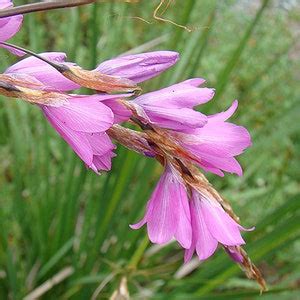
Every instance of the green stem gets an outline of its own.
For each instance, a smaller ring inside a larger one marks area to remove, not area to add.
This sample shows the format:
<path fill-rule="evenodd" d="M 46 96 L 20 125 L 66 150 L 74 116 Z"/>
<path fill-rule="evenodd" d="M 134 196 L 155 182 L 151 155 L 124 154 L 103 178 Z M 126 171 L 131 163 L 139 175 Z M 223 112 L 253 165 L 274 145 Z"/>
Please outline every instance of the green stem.
<path fill-rule="evenodd" d="M 129 262 L 129 267 L 135 269 L 142 257 L 149 243 L 149 239 L 147 235 L 145 235 L 139 246 L 134 253 L 131 258 Z"/>

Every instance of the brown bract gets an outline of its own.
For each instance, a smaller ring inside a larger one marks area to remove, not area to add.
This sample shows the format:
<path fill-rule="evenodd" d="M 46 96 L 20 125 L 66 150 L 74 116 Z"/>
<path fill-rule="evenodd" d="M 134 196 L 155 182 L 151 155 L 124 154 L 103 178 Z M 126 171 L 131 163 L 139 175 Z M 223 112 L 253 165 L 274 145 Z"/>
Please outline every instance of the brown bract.
<path fill-rule="evenodd" d="M 141 91 L 141 88 L 137 84 L 132 81 L 128 79 L 115 76 L 106 75 L 94 70 L 90 71 L 89 70 L 85 70 L 78 66 L 67 66 L 61 73 L 67 78 L 83 87 L 89 88 L 97 91 L 111 93 L 115 93 L 134 92 Z"/>
<path fill-rule="evenodd" d="M 107 132 L 111 138 L 115 139 L 117 141 L 129 149 L 141 154 L 147 153 L 148 152 L 152 152 L 153 150 L 146 140 L 145 135 L 143 132 L 139 132 L 123 127 L 119 125 L 113 125 Z"/>
<path fill-rule="evenodd" d="M 243 261 L 240 265 L 242 270 L 245 272 L 246 276 L 250 279 L 256 280 L 259 285 L 260 285 L 261 291 L 261 292 L 266 291 L 268 290 L 266 284 L 266 283 L 259 269 L 253 264 L 246 251 L 240 246 L 235 246 L 235 250 L 243 257 Z"/>
<path fill-rule="evenodd" d="M 23 76 L 25 75 L 20 76 L 17 74 L 0 74 L 0 81 L 3 82 L 8 83 L 12 85 L 23 87 L 38 89 L 43 89 L 44 87 L 42 83 L 36 80 L 32 77 L 28 76 Z"/>
<path fill-rule="evenodd" d="M 63 93 L 55 92 L 44 90 L 42 90 L 43 86 L 35 81 L 30 81 L 24 80 L 20 78 L 15 78 L 11 76 L 3 74 L 0 77 L 0 94 L 8 97 L 21 99 L 27 102 L 34 104 L 38 104 L 50 106 L 54 106 L 56 107 L 61 106 L 68 102 L 68 100 L 72 97 Z"/>

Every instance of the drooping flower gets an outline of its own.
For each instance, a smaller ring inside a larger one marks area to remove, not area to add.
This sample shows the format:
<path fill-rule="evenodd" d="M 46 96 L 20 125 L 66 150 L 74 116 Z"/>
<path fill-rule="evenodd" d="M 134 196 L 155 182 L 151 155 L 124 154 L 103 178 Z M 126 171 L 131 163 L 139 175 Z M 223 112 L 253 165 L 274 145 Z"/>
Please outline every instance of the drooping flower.
<path fill-rule="evenodd" d="M 4 42 L 8 40 L 14 36 L 20 29 L 22 24 L 23 19 L 23 15 L 15 15 L 17 16 L 13 16 L 4 18 L 0 18 L 0 42 Z M 4 0 L 0 1 L 0 10 L 3 9 L 8 8 L 13 6 L 13 4 L 11 0 Z M 8 50 L 14 54 L 19 56 L 24 55 L 24 52 L 17 50 L 7 46 L 1 45 L 0 46 L 0 47 L 8 49 Z"/>
<path fill-rule="evenodd" d="M 145 94 L 140 96 L 128 103 L 129 106 L 133 106 L 140 118 L 144 119 L 144 122 L 152 124 L 162 128 L 165 128 L 180 132 L 185 132 L 192 129 L 203 127 L 207 122 L 207 117 L 203 114 L 193 109 L 197 105 L 205 103 L 210 100 L 211 100 L 214 94 L 214 90 L 209 88 L 198 88 L 198 86 L 205 82 L 200 78 L 193 78 L 163 89 Z"/>
<path fill-rule="evenodd" d="M 239 246 L 245 243 L 241 235 L 241 230 L 247 230 L 237 223 L 222 207 L 212 194 L 205 189 L 200 192 L 191 187 L 191 195 L 189 196 L 183 180 L 171 164 L 167 164 L 163 173 L 150 199 L 147 204 L 145 216 L 136 224 L 130 226 L 134 229 L 138 229 L 147 223 L 147 230 L 150 241 L 154 243 L 162 244 L 166 243 L 175 238 L 185 250 L 185 262 L 189 261 L 195 250 L 200 260 L 204 260 L 210 257 L 216 250 L 219 243 L 223 245 L 228 251 L 233 252 L 235 246 Z M 234 252 L 232 257 L 236 257 Z"/>
<path fill-rule="evenodd" d="M 235 173 L 240 176 L 242 175 L 242 169 L 235 157 L 243 152 L 247 147 L 251 146 L 251 138 L 249 133 L 246 128 L 245 128 L 226 121 L 231 117 L 237 108 L 238 102 L 234 101 L 231 107 L 226 111 L 213 115 L 207 116 L 207 123 L 201 128 L 194 129 L 184 133 L 175 133 L 176 138 L 181 145 L 197 159 L 195 162 L 203 169 L 224 177 L 222 170 L 228 172 Z"/>
<path fill-rule="evenodd" d="M 200 260 L 204 260 L 210 257 L 216 250 L 219 243 L 225 246 L 238 246 L 245 243 L 241 235 L 240 231 L 245 229 L 231 218 L 224 210 L 220 204 L 214 199 L 193 189 L 191 198 L 189 203 L 191 215 L 192 233 L 192 240 L 191 247 L 185 251 L 185 262 L 189 261 L 195 250 Z"/>
<path fill-rule="evenodd" d="M 85 163 L 90 168 L 96 172 L 103 170 L 109 170 L 111 167 L 111 159 L 114 155 L 113 150 L 115 148 L 106 132 L 113 124 L 114 118 L 113 111 L 101 101 L 118 98 L 122 95 L 103 95 L 97 94 L 89 96 L 79 95 L 70 95 L 54 91 L 48 91 L 40 81 L 30 75 L 24 74 L 2 74 L 0 77 L 0 93 L 9 97 L 22 99 L 29 103 L 36 104 L 41 108 L 46 118 L 54 128 L 71 147 L 75 152 Z"/>
<path fill-rule="evenodd" d="M 91 96 L 73 96 L 68 99 L 68 103 L 58 107 L 40 105 L 41 108 L 45 116 L 52 126 L 71 147 L 74 151 L 84 162 L 87 166 L 96 172 L 103 170 L 107 171 L 111 169 L 111 159 L 115 156 L 113 152 L 115 146 L 111 141 L 106 132 L 113 124 L 114 116 L 110 108 L 103 104 L 102 101 L 106 96 L 109 100 L 110 95 L 93 95 Z"/>
<path fill-rule="evenodd" d="M 151 242 L 161 244 L 169 242 L 173 237 L 180 243 L 183 248 L 190 248 L 192 238 L 190 213 L 186 189 L 181 179 L 172 166 L 167 164 L 165 170 L 160 179 L 150 199 L 147 204 L 146 212 L 144 218 L 136 224 L 130 226 L 131 228 L 138 229 L 147 223 L 147 231 Z"/>

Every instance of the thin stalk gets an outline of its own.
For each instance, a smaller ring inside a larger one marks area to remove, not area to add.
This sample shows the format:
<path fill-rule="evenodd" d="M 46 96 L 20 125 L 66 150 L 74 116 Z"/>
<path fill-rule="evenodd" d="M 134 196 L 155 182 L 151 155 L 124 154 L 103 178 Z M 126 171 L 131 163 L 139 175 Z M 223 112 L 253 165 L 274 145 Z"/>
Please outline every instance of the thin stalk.
<path fill-rule="evenodd" d="M 48 60 L 45 58 L 29 50 L 22 47 L 18 46 L 5 42 L 0 42 L 0 44 L 13 48 L 17 50 L 22 51 L 29 55 L 31 55 L 43 61 L 51 66 L 60 72 L 64 69 L 64 65 L 60 64 L 57 64 Z"/>
<path fill-rule="evenodd" d="M 25 14 L 40 11 L 45 11 L 62 8 L 74 7 L 89 4 L 96 2 L 96 0 L 59 0 L 61 1 L 46 2 L 42 2 L 30 4 L 23 5 L 15 7 L 11 7 L 6 9 L 2 9 L 0 12 L 0 18 L 8 17 L 21 14 Z"/>
<path fill-rule="evenodd" d="M 141 241 L 139 246 L 134 253 L 131 258 L 129 262 L 129 267 L 132 268 L 136 268 L 144 253 L 144 252 L 149 244 L 149 239 L 147 235 L 145 235 L 142 241 Z"/>

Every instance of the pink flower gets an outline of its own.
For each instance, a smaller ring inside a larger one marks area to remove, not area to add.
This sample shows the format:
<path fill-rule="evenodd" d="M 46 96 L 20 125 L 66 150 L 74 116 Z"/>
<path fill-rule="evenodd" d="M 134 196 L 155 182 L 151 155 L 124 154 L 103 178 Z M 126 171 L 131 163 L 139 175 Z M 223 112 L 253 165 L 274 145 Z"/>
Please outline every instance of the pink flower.
<path fill-rule="evenodd" d="M 180 178 L 176 173 L 176 172 L 171 165 L 167 165 L 164 172 L 159 181 L 150 199 L 147 204 L 146 213 L 143 219 L 136 224 L 130 226 L 131 228 L 138 229 L 147 223 L 147 227 L 149 238 L 153 243 L 163 244 L 169 242 L 173 237 L 185 248 L 189 248 L 191 244 L 191 238 L 192 238 L 190 213 L 186 189 Z"/>
<path fill-rule="evenodd" d="M 117 76 L 132 80 L 138 83 L 156 76 L 170 67 L 178 61 L 178 53 L 170 51 L 158 51 L 119 57 L 101 63 L 96 69 L 100 72 L 109 75 Z M 5 73 L 24 73 L 33 76 L 47 86 L 53 89 L 63 91 L 69 91 L 81 87 L 65 77 L 50 65 L 34 57 L 28 57 L 18 62 L 7 69 Z M 50 61 L 55 62 L 74 65 L 73 63 L 65 62 L 66 54 L 61 52 L 50 52 L 38 54 Z"/>
<path fill-rule="evenodd" d="M 13 37 L 20 29 L 21 25 L 22 25 L 23 17 L 22 15 L 18 15 L 4 18 L 0 18 L 0 42 L 4 42 L 9 39 Z M 13 4 L 11 0 L 2 0 L 0 4 L 0 9 L 3 9 L 8 8 L 13 6 Z M 0 45 L 0 47 L 8 49 L 11 52 L 19 56 L 24 55 L 24 52 L 2 45 Z"/>
<path fill-rule="evenodd" d="M 232 116 L 238 106 L 238 102 L 234 101 L 231 107 L 226 111 L 213 115 L 207 116 L 193 109 L 197 105 L 202 104 L 212 99 L 215 90 L 208 88 L 197 88 L 205 81 L 203 79 L 195 78 L 171 86 L 158 91 L 153 92 L 142 95 L 133 100 L 128 103 L 136 112 L 140 119 L 145 123 L 149 123 L 159 127 L 169 129 L 169 132 L 174 138 L 191 156 L 193 162 L 205 170 L 224 177 L 223 171 L 234 173 L 240 176 L 242 175 L 242 169 L 235 157 L 240 154 L 251 145 L 251 138 L 249 132 L 243 127 L 225 121 Z"/>
<path fill-rule="evenodd" d="M 150 123 L 159 127 L 170 129 L 176 131 L 183 132 L 204 126 L 207 122 L 207 117 L 203 114 L 192 109 L 197 105 L 205 103 L 211 99 L 214 94 L 214 90 L 209 88 L 199 88 L 197 87 L 205 81 L 200 78 L 193 78 L 160 90 L 142 95 L 133 100 L 130 104 L 134 107 L 138 114 L 146 123 Z"/>
<path fill-rule="evenodd" d="M 192 194 L 189 200 L 186 188 L 176 170 L 171 165 L 167 164 L 166 168 L 157 185 L 150 199 L 147 204 L 146 213 L 142 220 L 130 227 L 134 229 L 138 229 L 147 223 L 147 229 L 149 237 L 152 243 L 164 244 L 175 238 L 185 250 L 185 262 L 189 261 L 195 250 L 200 260 L 204 260 L 210 257 L 216 250 L 219 243 L 225 246 L 228 251 L 233 252 L 235 247 L 245 243 L 240 232 L 245 229 L 231 218 L 213 196 L 205 191 L 201 193 L 192 188 Z M 233 258 L 239 259 L 236 254 L 232 253 Z"/>
<path fill-rule="evenodd" d="M 158 75 L 175 64 L 179 58 L 179 54 L 177 52 L 169 51 L 156 51 L 152 52 L 148 52 L 139 54 L 120 56 L 110 60 L 105 61 L 99 65 L 96 69 L 102 73 L 109 75 L 118 76 L 129 79 L 137 83 L 145 81 Z"/>
<path fill-rule="evenodd" d="M 249 133 L 246 128 L 227 122 L 227 119 L 231 117 L 237 108 L 238 102 L 234 101 L 231 107 L 227 111 L 212 115 L 207 117 L 207 123 L 204 127 L 191 130 L 185 133 L 176 133 L 176 137 L 178 141 L 185 149 L 196 157 L 197 159 L 196 163 L 205 170 L 221 176 L 225 176 L 221 170 L 228 172 L 235 173 L 240 176 L 242 175 L 242 169 L 235 157 L 237 155 L 241 154 L 247 147 L 251 146 L 251 138 Z"/>
<path fill-rule="evenodd" d="M 214 199 L 198 192 L 199 191 L 193 190 L 190 202 L 190 206 L 192 230 L 192 240 L 191 247 L 185 251 L 185 262 L 189 261 L 195 250 L 200 260 L 204 260 L 210 257 L 215 251 L 219 243 L 220 243 L 226 246 L 237 246 L 245 243 L 240 233 L 241 230 L 245 230 L 242 226 L 235 222 L 224 210 L 218 202 Z"/>
<path fill-rule="evenodd" d="M 68 99 L 68 103 L 58 107 L 42 105 L 40 106 L 45 116 L 52 126 L 71 147 L 80 158 L 84 161 L 87 166 L 96 172 L 103 170 L 111 170 L 111 159 L 114 155 L 113 150 L 115 148 L 105 131 L 112 126 L 114 118 L 112 111 L 105 105 L 101 101 L 106 97 L 99 95 L 94 95 L 92 96 L 72 96 Z M 106 96 L 108 98 L 111 96 Z"/>

